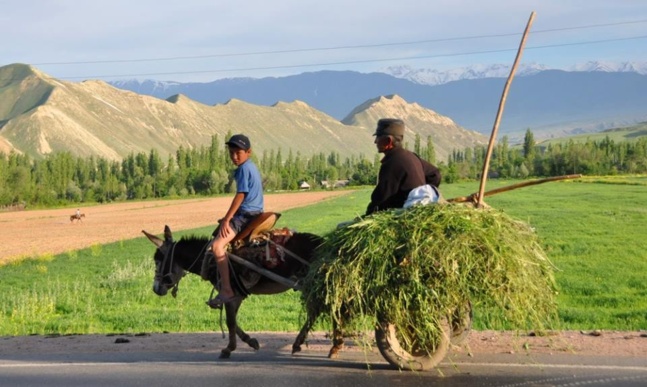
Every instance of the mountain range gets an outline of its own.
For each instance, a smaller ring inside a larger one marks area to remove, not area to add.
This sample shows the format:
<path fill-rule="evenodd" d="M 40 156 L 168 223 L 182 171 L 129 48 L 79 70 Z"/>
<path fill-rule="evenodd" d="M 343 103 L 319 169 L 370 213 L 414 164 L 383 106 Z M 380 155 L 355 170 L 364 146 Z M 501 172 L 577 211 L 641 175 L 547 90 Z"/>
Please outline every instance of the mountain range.
<path fill-rule="evenodd" d="M 208 105 L 222 103 L 232 98 L 237 98 L 254 104 L 270 106 L 278 101 L 301 101 L 318 110 L 344 122 L 348 114 L 365 101 L 380 96 L 397 94 L 407 101 L 449 117 L 460 126 L 486 135 L 490 135 L 509 68 L 501 65 L 486 68 L 473 67 L 456 74 L 443 73 L 443 81 L 425 83 L 421 81 L 423 72 L 391 67 L 391 73 L 363 73 L 348 71 L 318 71 L 283 77 L 251 78 L 228 78 L 205 83 L 186 83 L 147 81 L 121 81 L 111 82 L 114 86 L 139 93 L 164 98 L 178 93 Z M 612 66 L 597 61 L 578 68 L 595 71 L 569 71 L 549 69 L 539 65 L 522 67 L 512 82 L 500 125 L 500 133 L 508 135 L 512 141 L 520 140 L 527 129 L 531 129 L 537 139 L 565 136 L 630 125 L 647 120 L 647 64 L 628 63 Z"/>
<path fill-rule="evenodd" d="M 427 137 L 431 137 L 439 160 L 445 160 L 452 150 L 486 143 L 486 137 L 479 133 L 462 128 L 449 118 L 395 95 L 373 95 L 352 108 L 342 122 L 298 100 L 287 102 L 276 101 L 269 106 L 255 104 L 231 97 L 224 103 L 206 104 L 178 93 L 163 99 L 117 88 L 103 81 L 67 82 L 53 78 L 31 66 L 22 63 L 0 67 L 0 152 L 7 153 L 13 151 L 38 158 L 55 151 L 67 151 L 79 156 L 96 156 L 112 159 L 120 159 L 132 153 L 148 152 L 153 148 L 166 155 L 173 155 L 180 146 L 190 149 L 211 145 L 213 136 L 217 136 L 224 146 L 225 136 L 234 133 L 245 133 L 250 137 L 254 151 L 258 154 L 270 150 L 299 153 L 306 156 L 318 153 L 338 152 L 342 157 L 363 155 L 371 160 L 376 153 L 372 137 L 377 119 L 384 117 L 398 117 L 405 120 L 407 129 L 405 140 L 411 145 L 417 133 L 425 145 Z"/>
<path fill-rule="evenodd" d="M 501 64 L 484 65 L 484 64 L 451 69 L 442 71 L 437 69 L 421 68 L 415 69 L 409 66 L 390 66 L 381 71 L 396 77 L 409 80 L 415 83 L 426 85 L 437 85 L 460 80 L 488 78 L 507 78 L 511 69 L 511 65 Z M 629 72 L 647 75 L 647 62 L 620 62 L 598 61 L 591 61 L 570 66 L 568 69 L 559 69 L 536 63 L 521 63 L 516 71 L 515 76 L 520 77 L 536 74 L 543 71 L 552 70 L 562 70 L 572 72 Z"/>

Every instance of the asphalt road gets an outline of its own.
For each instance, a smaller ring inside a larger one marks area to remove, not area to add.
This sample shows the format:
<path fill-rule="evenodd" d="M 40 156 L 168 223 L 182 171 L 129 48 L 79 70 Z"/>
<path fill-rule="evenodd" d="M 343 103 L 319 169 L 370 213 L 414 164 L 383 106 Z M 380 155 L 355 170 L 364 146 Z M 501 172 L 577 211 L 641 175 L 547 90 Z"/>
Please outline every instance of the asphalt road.
<path fill-rule="evenodd" d="M 450 354 L 436 370 L 424 372 L 408 372 L 391 369 L 378 352 L 351 351 L 342 353 L 339 359 L 327 360 L 325 350 L 309 348 L 294 356 L 285 348 L 268 348 L 255 351 L 248 348 L 240 348 L 227 360 L 219 360 L 217 351 L 193 350 L 167 350 L 155 352 L 76 351 L 72 347 L 69 352 L 45 353 L 17 351 L 14 355 L 5 353 L 0 356 L 0 386 L 49 386 L 53 387 L 90 386 L 192 386 L 243 386 L 247 387 L 266 386 L 342 386 L 365 387 L 392 386 L 647 386 L 647 359 L 625 357 L 585 356 L 558 354 L 517 355 L 503 354 L 489 355 L 480 353 L 469 357 L 466 353 Z"/>

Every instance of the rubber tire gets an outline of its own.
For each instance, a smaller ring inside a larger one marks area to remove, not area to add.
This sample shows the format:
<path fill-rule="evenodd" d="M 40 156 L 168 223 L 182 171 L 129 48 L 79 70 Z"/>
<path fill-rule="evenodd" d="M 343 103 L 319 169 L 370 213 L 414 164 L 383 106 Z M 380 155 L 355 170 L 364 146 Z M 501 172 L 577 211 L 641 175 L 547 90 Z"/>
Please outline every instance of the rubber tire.
<path fill-rule="evenodd" d="M 452 317 L 452 331 L 450 341 L 452 345 L 458 346 L 464 343 L 468 337 L 472 329 L 473 317 L 471 302 L 467 301 L 467 306 L 463 312 L 462 316 L 459 316 L 457 311 Z"/>
<path fill-rule="evenodd" d="M 397 338 L 395 326 L 387 322 L 383 322 L 379 324 L 375 331 L 375 336 L 377 347 L 382 355 L 388 363 L 398 369 L 416 371 L 423 371 L 432 369 L 440 363 L 445 357 L 448 351 L 450 340 L 450 325 L 444 320 L 442 324 L 443 333 L 441 339 L 436 348 L 435 352 L 429 355 L 426 351 L 422 350 L 412 354 L 403 349 Z"/>

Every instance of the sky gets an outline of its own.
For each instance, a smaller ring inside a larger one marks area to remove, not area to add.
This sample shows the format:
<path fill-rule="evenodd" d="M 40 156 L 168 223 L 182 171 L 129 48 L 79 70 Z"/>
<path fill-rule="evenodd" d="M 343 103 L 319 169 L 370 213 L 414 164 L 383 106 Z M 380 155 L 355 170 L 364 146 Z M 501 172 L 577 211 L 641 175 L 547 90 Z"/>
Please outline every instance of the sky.
<path fill-rule="evenodd" d="M 111 81 L 132 79 L 186 82 L 207 82 L 223 78 L 246 77 L 278 77 L 321 70 L 370 72 L 381 71 L 390 66 L 406 66 L 443 71 L 475 65 L 512 64 L 531 13 L 535 14 L 521 59 L 522 64 L 535 63 L 562 69 L 590 61 L 623 62 L 647 62 L 647 1 L 643 0 L 344 0 L 91 0 L 0 0 L 0 22 L 3 32 L 0 44 L 0 66 L 16 63 L 28 64 L 53 77 L 73 81 L 96 79 Z"/>

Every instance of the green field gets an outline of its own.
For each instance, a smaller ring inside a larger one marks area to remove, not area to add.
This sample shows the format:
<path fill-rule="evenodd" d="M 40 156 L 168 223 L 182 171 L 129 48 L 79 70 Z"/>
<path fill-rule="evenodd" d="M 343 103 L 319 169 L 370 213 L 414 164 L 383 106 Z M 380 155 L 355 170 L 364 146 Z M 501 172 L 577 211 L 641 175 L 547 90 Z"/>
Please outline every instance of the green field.
<path fill-rule="evenodd" d="M 647 188 L 647 176 L 615 178 L 590 178 L 580 181 L 556 182 L 519 189 L 487 198 L 488 204 L 532 225 L 536 230 L 555 266 L 559 292 L 558 299 L 561 329 L 606 329 L 629 330 L 647 329 Z M 211 290 L 210 285 L 191 274 L 182 280 L 177 298 L 156 296 L 152 291 L 154 246 L 143 236 L 136 239 L 85 249 L 65 254 L 27 260 L 0 267 L 0 335 L 163 332 L 199 332 L 219 330 L 219 312 L 210 310 L 204 303 Z M 252 296 L 244 303 L 239 316 L 240 325 L 248 331 L 296 331 L 305 317 L 296 291 L 273 296 Z M 324 234 L 340 223 L 364 212 L 370 193 L 369 189 L 350 192 L 347 196 L 308 207 L 284 212 L 279 224 L 304 232 Z M 445 197 L 465 196 L 478 190 L 478 182 L 441 186 Z M 175 238 L 190 234 L 203 235 L 210 234 L 212 227 L 175 233 Z M 514 183 L 510 181 L 489 181 L 487 190 Z M 476 305 L 476 329 L 490 328 L 479 319 L 479 311 Z M 161 233 L 164 224 L 149 232 Z"/>

